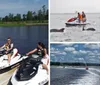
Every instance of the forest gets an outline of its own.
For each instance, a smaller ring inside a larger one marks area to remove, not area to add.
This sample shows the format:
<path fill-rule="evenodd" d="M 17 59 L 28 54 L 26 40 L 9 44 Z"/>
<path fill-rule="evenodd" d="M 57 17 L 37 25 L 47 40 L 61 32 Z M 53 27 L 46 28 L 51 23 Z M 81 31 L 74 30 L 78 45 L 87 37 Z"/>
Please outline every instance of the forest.
<path fill-rule="evenodd" d="M 100 66 L 100 64 L 92 63 L 85 63 L 87 64 L 83 63 L 66 63 L 56 62 L 52 62 L 49 64 L 56 66 L 86 66 L 84 65 L 91 66 Z"/>
<path fill-rule="evenodd" d="M 25 14 L 19 14 L 19 13 L 15 15 L 12 13 L 10 13 L 4 17 L 0 17 L 0 25 L 7 24 L 12 24 L 10 23 L 17 24 L 23 24 L 21 25 L 27 24 L 40 23 L 48 23 L 48 8 L 47 10 L 45 5 L 43 5 L 40 10 L 34 11 L 29 11 Z"/>

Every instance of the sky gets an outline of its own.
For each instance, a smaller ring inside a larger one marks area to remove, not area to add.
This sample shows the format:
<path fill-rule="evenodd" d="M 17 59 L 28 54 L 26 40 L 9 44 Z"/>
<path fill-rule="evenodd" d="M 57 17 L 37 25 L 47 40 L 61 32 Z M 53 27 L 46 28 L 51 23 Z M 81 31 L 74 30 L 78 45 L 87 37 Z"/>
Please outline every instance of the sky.
<path fill-rule="evenodd" d="M 48 0 L 1 0 L 0 3 L 0 17 L 2 17 L 9 14 L 10 13 L 17 14 L 18 13 L 23 14 L 28 12 L 26 11 L 32 11 L 39 10 L 43 5 L 47 5 L 45 6 L 48 7 Z"/>
<path fill-rule="evenodd" d="M 51 44 L 50 49 L 50 57 L 52 62 L 77 62 L 86 63 L 84 62 L 89 63 L 99 63 L 100 65 L 100 42 L 99 44 L 93 43 L 84 43 L 86 44 L 82 43 L 78 44 L 76 43 L 72 44 L 74 43 L 67 43 L 65 44 Z"/>
<path fill-rule="evenodd" d="M 78 11 L 81 12 L 79 11 L 84 11 L 88 13 L 100 13 L 100 0 L 50 0 L 50 12 L 53 13 L 76 13 L 74 12 Z"/>

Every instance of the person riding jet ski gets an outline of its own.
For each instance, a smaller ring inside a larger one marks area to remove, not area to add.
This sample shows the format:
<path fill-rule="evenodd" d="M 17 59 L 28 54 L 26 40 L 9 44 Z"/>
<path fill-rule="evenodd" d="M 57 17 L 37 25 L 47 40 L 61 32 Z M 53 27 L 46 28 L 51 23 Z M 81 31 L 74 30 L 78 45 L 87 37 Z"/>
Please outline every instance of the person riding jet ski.
<path fill-rule="evenodd" d="M 78 13 L 80 12 L 76 13 L 79 15 L 76 17 L 72 18 L 67 21 L 68 22 L 72 22 L 78 20 L 79 23 L 83 22 L 82 23 L 86 22 L 86 16 L 84 12 L 82 10 L 82 14 Z"/>
<path fill-rule="evenodd" d="M 77 16 L 79 24 L 81 21 L 82 23 L 86 22 L 86 16 L 84 12 L 83 11 L 81 15 L 78 11 L 78 18 Z"/>
<path fill-rule="evenodd" d="M 83 22 L 86 22 L 86 15 L 83 10 L 82 13 Z"/>
<path fill-rule="evenodd" d="M 43 64 L 42 65 L 43 68 L 46 69 L 46 70 L 48 74 L 48 67 L 47 66 L 49 62 L 49 58 L 47 52 L 47 51 L 44 44 L 40 42 L 39 41 L 36 49 L 35 47 L 35 49 L 31 51 L 26 54 L 27 56 L 35 52 L 37 52 L 37 56 L 38 54 L 40 58 L 41 56 L 42 60 L 41 60 Z"/>
<path fill-rule="evenodd" d="M 7 55 L 8 57 L 8 62 L 10 63 L 12 53 L 14 45 L 11 41 L 11 40 L 10 36 L 8 39 L 7 37 L 7 42 L 0 48 L 4 49 L 2 51 L 2 53 Z"/>

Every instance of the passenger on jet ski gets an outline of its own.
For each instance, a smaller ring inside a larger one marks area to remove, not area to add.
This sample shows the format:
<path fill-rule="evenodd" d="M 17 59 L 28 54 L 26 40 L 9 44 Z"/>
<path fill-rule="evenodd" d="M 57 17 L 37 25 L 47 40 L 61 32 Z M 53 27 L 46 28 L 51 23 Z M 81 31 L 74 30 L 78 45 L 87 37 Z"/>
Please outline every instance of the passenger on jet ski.
<path fill-rule="evenodd" d="M 78 11 L 78 15 L 77 19 L 78 17 L 78 21 L 79 23 L 83 22 L 83 20 L 82 16 Z"/>
<path fill-rule="evenodd" d="M 10 63 L 12 53 L 13 49 L 13 43 L 11 43 L 11 39 L 10 36 L 7 40 L 7 41 L 1 48 L 5 50 L 2 50 L 3 54 L 7 54 L 8 58 L 8 62 Z"/>
<path fill-rule="evenodd" d="M 77 16 L 79 23 L 83 22 L 82 23 L 86 22 L 86 16 L 84 12 L 83 11 L 81 15 L 78 11 L 78 18 Z"/>
<path fill-rule="evenodd" d="M 83 22 L 86 22 L 86 15 L 83 10 L 82 13 Z"/>
<path fill-rule="evenodd" d="M 33 50 L 27 53 L 26 55 L 29 55 L 33 53 L 37 52 L 37 56 L 38 54 L 40 58 L 41 56 L 42 60 L 41 60 L 43 64 L 42 65 L 43 68 L 47 70 L 47 74 L 48 72 L 48 67 L 47 66 L 49 62 L 49 58 L 47 52 L 47 51 L 44 44 L 40 42 L 38 42 L 37 48 L 36 48 Z"/>

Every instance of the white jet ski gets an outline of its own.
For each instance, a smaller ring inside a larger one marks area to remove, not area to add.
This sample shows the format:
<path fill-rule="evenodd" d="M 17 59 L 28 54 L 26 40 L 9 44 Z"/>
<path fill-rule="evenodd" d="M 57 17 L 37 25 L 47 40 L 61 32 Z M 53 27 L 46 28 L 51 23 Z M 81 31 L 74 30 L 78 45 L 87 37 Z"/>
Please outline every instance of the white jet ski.
<path fill-rule="evenodd" d="M 89 22 L 83 22 L 85 23 L 81 22 L 79 23 L 78 19 L 76 19 L 72 18 L 68 20 L 66 24 L 65 22 L 66 27 L 77 26 L 82 26 L 90 24 Z"/>
<path fill-rule="evenodd" d="M 42 68 L 40 56 L 39 58 L 37 55 L 32 55 L 34 56 L 29 56 L 29 58 L 27 60 L 23 61 L 22 65 L 16 70 L 15 71 L 9 81 L 7 85 L 34 85 L 32 84 L 37 85 L 47 85 L 48 81 L 49 81 L 49 77 L 46 70 Z"/>
<path fill-rule="evenodd" d="M 6 54 L 1 56 L 0 57 L 0 74 L 9 70 L 19 65 L 21 61 L 22 61 L 24 57 L 23 57 L 19 54 L 17 49 L 15 47 L 13 50 L 13 54 L 12 54 L 10 63 L 8 63 L 8 56 Z"/>

